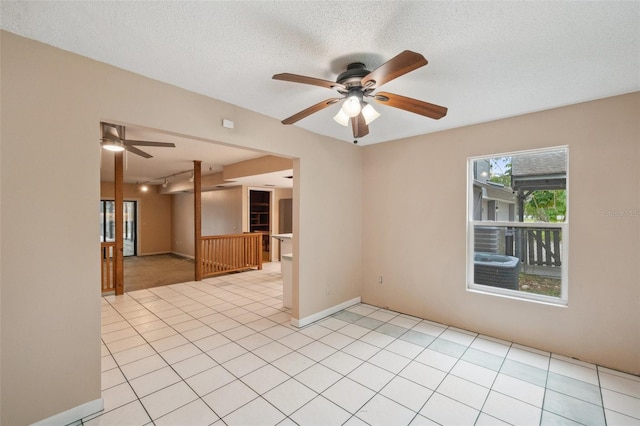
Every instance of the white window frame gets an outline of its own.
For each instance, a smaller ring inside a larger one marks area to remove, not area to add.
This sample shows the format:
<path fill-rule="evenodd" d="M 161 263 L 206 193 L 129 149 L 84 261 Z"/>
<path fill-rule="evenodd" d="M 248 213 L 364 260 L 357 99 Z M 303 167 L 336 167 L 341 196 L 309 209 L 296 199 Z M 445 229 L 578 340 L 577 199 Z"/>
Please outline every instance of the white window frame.
<path fill-rule="evenodd" d="M 569 153 L 568 146 L 558 146 L 541 149 L 509 152 L 469 157 L 467 163 L 467 224 L 466 228 L 467 236 L 466 258 L 467 262 L 466 279 L 466 287 L 467 291 L 503 297 L 564 307 L 568 306 L 569 224 Z M 567 152 L 566 177 L 566 210 L 565 221 L 561 223 L 539 222 L 483 221 L 473 219 L 473 201 L 474 161 L 544 152 L 563 148 Z M 532 228 L 539 227 L 560 229 L 562 234 L 561 257 L 562 261 L 561 272 L 561 296 L 557 297 L 532 293 L 475 283 L 474 278 L 475 226 L 483 226 L 521 228 Z"/>

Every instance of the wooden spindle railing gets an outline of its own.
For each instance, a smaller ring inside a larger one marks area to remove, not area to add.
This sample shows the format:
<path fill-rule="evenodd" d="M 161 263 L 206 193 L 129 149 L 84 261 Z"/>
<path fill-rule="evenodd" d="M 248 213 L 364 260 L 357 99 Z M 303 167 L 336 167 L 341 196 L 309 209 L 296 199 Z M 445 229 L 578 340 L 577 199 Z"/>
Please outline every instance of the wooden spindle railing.
<path fill-rule="evenodd" d="M 100 258 L 101 264 L 101 289 L 102 293 L 115 291 L 114 256 L 114 252 L 116 244 L 115 242 L 101 242 Z"/>
<path fill-rule="evenodd" d="M 201 237 L 202 245 L 202 277 L 208 277 L 229 272 L 240 271 L 255 268 L 262 269 L 262 233 L 249 233 L 242 234 L 211 236 L 205 236 Z"/>

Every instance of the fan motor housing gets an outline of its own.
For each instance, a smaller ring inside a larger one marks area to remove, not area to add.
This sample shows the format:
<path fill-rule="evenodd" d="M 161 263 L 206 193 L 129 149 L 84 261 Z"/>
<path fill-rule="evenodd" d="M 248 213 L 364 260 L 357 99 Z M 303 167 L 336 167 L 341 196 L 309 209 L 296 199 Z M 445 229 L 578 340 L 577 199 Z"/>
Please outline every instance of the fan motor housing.
<path fill-rule="evenodd" d="M 360 87 L 362 78 L 363 78 L 371 72 L 365 68 L 365 64 L 360 62 L 355 62 L 347 65 L 347 70 L 339 75 L 336 82 L 341 84 L 348 88 L 356 87 Z"/>

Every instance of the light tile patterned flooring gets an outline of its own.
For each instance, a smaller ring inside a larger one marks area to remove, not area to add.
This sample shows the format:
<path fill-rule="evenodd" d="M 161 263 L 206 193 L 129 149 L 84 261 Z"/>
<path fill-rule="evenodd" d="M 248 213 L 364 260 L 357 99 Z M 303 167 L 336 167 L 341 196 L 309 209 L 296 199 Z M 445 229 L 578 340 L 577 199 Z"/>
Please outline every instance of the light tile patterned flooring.
<path fill-rule="evenodd" d="M 281 308 L 282 283 L 279 263 L 266 264 L 263 270 L 132 292 L 123 296 L 102 298 L 102 388 L 105 410 L 78 423 L 89 425 L 353 425 L 507 425 L 640 425 L 640 377 L 634 376 L 364 304 L 359 304 L 299 330 L 289 325 L 289 313 Z"/>

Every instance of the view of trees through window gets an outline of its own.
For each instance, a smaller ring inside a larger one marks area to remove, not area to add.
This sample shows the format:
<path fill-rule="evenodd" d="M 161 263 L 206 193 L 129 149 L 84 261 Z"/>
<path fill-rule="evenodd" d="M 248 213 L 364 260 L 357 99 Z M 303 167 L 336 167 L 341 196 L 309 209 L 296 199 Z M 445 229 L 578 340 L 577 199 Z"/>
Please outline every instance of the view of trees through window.
<path fill-rule="evenodd" d="M 566 217 L 566 189 L 556 189 L 552 190 L 535 190 L 530 193 L 524 203 L 524 215 L 525 221 L 536 222 L 564 222 Z M 490 164 L 489 181 L 503 185 L 506 188 L 512 188 L 511 175 L 512 161 L 512 157 L 489 158 Z"/>
<path fill-rule="evenodd" d="M 563 272 L 566 268 L 566 243 L 563 239 L 567 218 L 567 148 L 553 148 L 543 150 L 515 153 L 492 157 L 470 159 L 471 178 L 469 196 L 470 243 L 469 270 L 473 278 L 469 283 L 469 287 L 500 293 L 520 292 L 526 298 L 559 300 L 566 303 L 566 280 Z"/>

